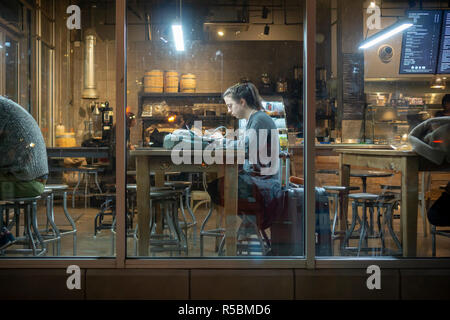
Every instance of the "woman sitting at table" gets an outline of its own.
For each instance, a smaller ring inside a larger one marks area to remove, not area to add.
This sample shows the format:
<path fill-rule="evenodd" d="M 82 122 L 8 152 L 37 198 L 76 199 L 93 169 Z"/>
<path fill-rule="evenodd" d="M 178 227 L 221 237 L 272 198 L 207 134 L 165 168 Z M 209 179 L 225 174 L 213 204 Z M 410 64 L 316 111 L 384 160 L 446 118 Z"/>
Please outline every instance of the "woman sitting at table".
<path fill-rule="evenodd" d="M 263 110 L 260 96 L 256 87 L 251 83 L 239 83 L 227 89 L 223 95 L 229 113 L 233 116 L 247 121 L 246 127 L 242 135 L 236 140 L 225 139 L 220 134 L 216 134 L 211 137 L 218 139 L 223 139 L 223 143 L 226 148 L 234 148 L 240 145 L 245 151 L 245 162 L 239 166 L 238 181 L 238 214 L 248 214 L 248 207 L 259 207 L 259 214 L 254 216 L 255 222 L 261 230 L 268 228 L 276 215 L 276 200 L 281 189 L 279 174 L 279 140 L 277 128 L 273 120 Z M 214 203 L 223 206 L 224 202 L 224 179 L 220 178 L 208 184 L 208 191 Z"/>

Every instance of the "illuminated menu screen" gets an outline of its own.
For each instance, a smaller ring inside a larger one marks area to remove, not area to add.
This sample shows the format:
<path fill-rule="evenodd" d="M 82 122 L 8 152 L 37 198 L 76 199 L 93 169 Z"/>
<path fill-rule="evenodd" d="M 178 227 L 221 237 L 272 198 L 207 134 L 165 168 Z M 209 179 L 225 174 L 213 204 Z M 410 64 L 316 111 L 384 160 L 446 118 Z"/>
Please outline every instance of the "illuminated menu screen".
<path fill-rule="evenodd" d="M 400 68 L 400 74 L 434 74 L 436 71 L 436 67 L 438 56 L 442 17 L 442 11 L 434 10 L 422 10 L 420 11 L 409 11 L 407 15 L 409 19 L 413 20 L 414 25 L 405 31 L 403 35 Z"/>
<path fill-rule="evenodd" d="M 440 50 L 438 68 L 437 73 L 444 74 L 450 74 L 450 11 L 445 11 L 444 14 L 443 24 L 441 36 Z"/>

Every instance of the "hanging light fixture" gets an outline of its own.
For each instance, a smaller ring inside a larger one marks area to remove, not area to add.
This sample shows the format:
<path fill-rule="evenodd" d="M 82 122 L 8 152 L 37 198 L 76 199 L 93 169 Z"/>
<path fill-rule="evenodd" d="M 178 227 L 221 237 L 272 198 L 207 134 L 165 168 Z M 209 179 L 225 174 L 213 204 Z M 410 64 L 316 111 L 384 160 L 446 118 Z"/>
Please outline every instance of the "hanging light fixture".
<path fill-rule="evenodd" d="M 365 40 L 360 44 L 359 49 L 366 49 L 391 37 L 399 33 L 400 33 L 414 25 L 412 21 L 413 20 L 406 19 L 408 20 L 402 20 L 388 27 Z"/>
<path fill-rule="evenodd" d="M 430 88 L 435 89 L 443 89 L 443 91 L 446 87 L 446 83 L 445 79 L 439 76 L 436 76 L 431 83 Z"/>

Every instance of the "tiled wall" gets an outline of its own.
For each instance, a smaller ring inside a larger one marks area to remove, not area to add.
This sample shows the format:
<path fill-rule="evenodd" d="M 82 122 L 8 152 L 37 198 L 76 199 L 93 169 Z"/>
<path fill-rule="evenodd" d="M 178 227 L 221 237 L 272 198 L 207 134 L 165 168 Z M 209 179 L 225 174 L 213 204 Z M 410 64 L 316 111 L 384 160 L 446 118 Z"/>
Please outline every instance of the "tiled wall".
<path fill-rule="evenodd" d="M 197 92 L 222 92 L 228 87 L 245 77 L 258 84 L 262 73 L 268 73 L 272 80 L 276 81 L 279 77 L 293 78 L 293 67 L 302 61 L 302 42 L 284 41 L 259 42 L 253 41 L 214 42 L 206 42 L 196 41 L 186 44 L 186 50 L 181 53 L 175 51 L 169 44 L 165 44 L 161 41 L 138 41 L 128 43 L 127 52 L 127 103 L 133 113 L 137 114 L 138 108 L 138 92 L 142 90 L 143 77 L 145 72 L 153 69 L 168 70 L 175 70 L 181 73 L 195 73 L 197 81 Z M 115 97 L 115 41 L 97 39 L 96 49 L 96 78 L 99 97 L 98 101 L 108 100 L 113 108 L 116 108 Z M 79 111 L 80 107 L 85 109 L 90 101 L 81 99 L 83 80 L 83 42 L 80 47 L 74 47 L 75 72 L 74 105 L 74 118 L 78 119 L 78 131 L 85 129 L 83 122 L 88 116 L 82 117 Z M 132 129 L 131 136 L 132 143 L 136 143 L 139 139 L 141 130 L 139 120 L 138 126 Z"/>

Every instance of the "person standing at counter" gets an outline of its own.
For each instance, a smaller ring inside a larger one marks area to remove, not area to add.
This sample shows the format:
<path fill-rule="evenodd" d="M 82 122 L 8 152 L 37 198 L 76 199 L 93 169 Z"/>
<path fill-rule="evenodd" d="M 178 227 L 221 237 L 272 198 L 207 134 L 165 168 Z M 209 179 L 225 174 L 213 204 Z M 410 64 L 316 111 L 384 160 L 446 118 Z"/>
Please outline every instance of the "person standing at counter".
<path fill-rule="evenodd" d="M 435 117 L 437 117 L 450 116 L 450 94 L 445 94 L 442 100 L 442 106 L 443 110 L 436 112 Z"/>
<path fill-rule="evenodd" d="M 277 128 L 273 120 L 263 110 L 261 102 L 261 98 L 256 87 L 251 83 L 239 83 L 229 88 L 224 92 L 223 97 L 228 108 L 228 112 L 233 116 L 239 119 L 245 119 L 247 122 L 244 135 L 237 141 L 230 141 L 227 139 L 223 139 L 224 145 L 228 148 L 233 148 L 236 144 L 240 144 L 244 147 L 245 153 L 245 163 L 239 167 L 238 180 L 238 214 L 246 214 L 246 205 L 253 203 L 262 206 L 260 211 L 265 213 L 261 216 L 257 216 L 255 222 L 261 230 L 270 226 L 271 221 L 276 213 L 270 209 L 273 202 L 277 197 L 281 187 L 279 176 L 279 164 L 278 156 L 280 149 Z M 224 181 L 222 177 L 208 184 L 208 191 L 214 203 L 223 206 L 224 198 Z M 255 146 L 258 151 L 257 161 L 254 163 L 249 159 L 251 151 Z M 260 155 L 265 154 L 273 160 L 267 163 L 262 163 Z M 221 135 L 217 133 L 211 138 L 222 139 Z M 253 129 L 256 135 L 245 134 Z M 261 138 L 266 141 L 260 141 Z M 275 170 L 267 170 L 270 168 Z"/>
<path fill-rule="evenodd" d="M 35 197 L 41 195 L 44 191 L 45 184 L 48 177 L 48 162 L 45 142 L 40 129 L 33 117 L 23 108 L 11 100 L 1 96 L 0 97 L 0 200 L 5 200 L 17 198 Z M 4 227 L 0 231 L 0 249 L 3 249 L 16 241 L 9 230 Z"/>

